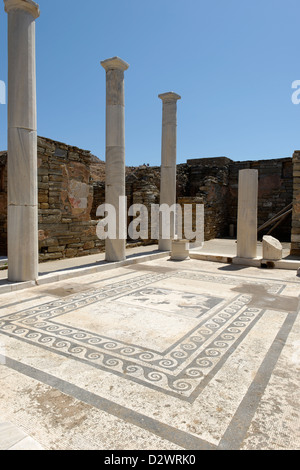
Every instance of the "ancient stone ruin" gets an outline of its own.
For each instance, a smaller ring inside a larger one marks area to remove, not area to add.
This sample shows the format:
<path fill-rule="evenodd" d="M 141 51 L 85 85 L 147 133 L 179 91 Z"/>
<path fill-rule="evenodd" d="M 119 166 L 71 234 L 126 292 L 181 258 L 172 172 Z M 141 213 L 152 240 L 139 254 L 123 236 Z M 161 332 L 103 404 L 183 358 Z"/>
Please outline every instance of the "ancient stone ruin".
<path fill-rule="evenodd" d="M 43 261 L 94 254 L 105 250 L 105 243 L 96 236 L 96 226 L 99 219 L 96 215 L 97 207 L 105 202 L 105 163 L 87 151 L 39 136 L 37 142 L 39 260 Z M 258 173 L 258 228 L 268 220 L 293 202 L 293 185 L 297 185 L 297 176 L 293 177 L 293 158 L 235 162 L 222 156 L 216 158 L 190 159 L 184 164 L 177 164 L 177 180 L 176 191 L 178 204 L 204 202 L 205 210 L 205 240 L 230 236 L 230 227 L 234 226 L 233 236 L 236 237 L 237 223 L 238 188 L 238 174 L 241 169 L 256 169 Z M 144 204 L 147 208 L 160 202 L 160 168 L 142 165 L 138 167 L 126 167 L 126 195 L 129 207 L 133 204 Z M 7 255 L 7 152 L 1 152 L 0 159 L 0 255 Z M 299 221 L 289 213 L 283 221 L 270 233 L 281 241 L 292 241 L 293 250 L 299 250 L 299 234 L 300 230 Z M 257 234 L 260 239 L 273 228 L 269 226 Z M 149 239 L 148 244 L 158 241 Z"/>
<path fill-rule="evenodd" d="M 38 5 L 30 0 L 3 0 L 8 14 L 8 151 L 0 153 L 0 255 L 8 255 L 8 280 L 13 281 L 37 280 L 38 276 L 38 262 L 93 254 L 105 250 L 107 262 L 125 260 L 126 228 L 131 219 L 125 212 L 125 204 L 142 203 L 149 209 L 152 204 L 204 204 L 205 216 L 204 239 L 208 240 L 218 237 L 237 237 L 237 256 L 244 258 L 255 258 L 257 237 L 261 239 L 265 235 L 271 235 L 283 241 L 291 241 L 291 254 L 300 255 L 300 151 L 295 151 L 293 158 L 288 158 L 235 162 L 226 157 L 190 159 L 184 164 L 176 165 L 177 100 L 181 97 L 172 91 L 158 95 L 163 102 L 162 119 L 162 167 L 140 166 L 136 168 L 125 168 L 124 72 L 130 66 L 117 56 L 100 62 L 106 73 L 106 148 L 105 163 L 87 151 L 42 137 L 37 137 L 36 110 L 35 21 L 40 15 Z M 113 205 L 117 211 L 117 239 L 100 240 L 96 231 L 99 216 L 96 209 L 104 203 Z M 170 251 L 175 232 L 175 218 L 170 223 L 170 236 L 165 239 L 161 236 L 162 222 L 156 239 L 149 235 L 146 241 L 126 240 L 141 243 L 159 243 L 159 250 Z M 124 203 L 120 208 L 117 203 L 121 198 Z"/>

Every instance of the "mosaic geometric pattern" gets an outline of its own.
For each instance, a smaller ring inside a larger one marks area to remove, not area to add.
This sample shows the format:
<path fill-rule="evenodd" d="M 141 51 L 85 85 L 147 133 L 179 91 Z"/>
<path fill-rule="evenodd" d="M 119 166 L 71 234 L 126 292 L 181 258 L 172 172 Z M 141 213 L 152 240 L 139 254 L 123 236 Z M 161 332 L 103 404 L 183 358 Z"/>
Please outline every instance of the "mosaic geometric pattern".
<path fill-rule="evenodd" d="M 264 313 L 262 309 L 248 306 L 252 299 L 251 294 L 240 294 L 225 304 L 223 299 L 211 296 L 194 295 L 197 324 L 191 331 L 162 352 L 123 342 L 72 326 L 68 327 L 60 322 L 60 317 L 69 312 L 106 300 L 119 303 L 122 297 L 129 302 L 159 290 L 151 284 L 173 277 L 183 277 L 187 279 L 195 279 L 195 274 L 188 271 L 164 274 L 146 274 L 97 289 L 93 289 L 0 318 L 0 332 L 49 350 L 57 354 L 73 357 L 77 360 L 132 381 L 192 403 L 214 374 L 227 359 L 233 350 Z M 268 284 L 268 289 L 273 292 L 281 290 L 284 286 L 280 284 Z M 235 283 L 232 277 L 220 276 L 221 282 Z M 160 295 L 171 299 L 169 289 L 162 289 Z M 213 276 L 203 275 L 207 281 Z"/>
<path fill-rule="evenodd" d="M 233 285 L 240 284 L 242 280 L 246 284 L 251 285 L 262 286 L 263 285 L 270 294 L 278 294 L 284 289 L 285 285 L 280 283 L 268 282 L 257 281 L 254 279 L 249 280 L 249 278 L 237 277 L 232 275 L 228 276 L 222 275 L 215 275 L 207 273 L 199 273 L 199 271 L 195 272 L 189 271 L 184 272 L 180 272 L 175 275 L 178 277 L 185 279 L 195 280 L 205 282 L 216 282 L 222 284 L 226 284 Z"/>

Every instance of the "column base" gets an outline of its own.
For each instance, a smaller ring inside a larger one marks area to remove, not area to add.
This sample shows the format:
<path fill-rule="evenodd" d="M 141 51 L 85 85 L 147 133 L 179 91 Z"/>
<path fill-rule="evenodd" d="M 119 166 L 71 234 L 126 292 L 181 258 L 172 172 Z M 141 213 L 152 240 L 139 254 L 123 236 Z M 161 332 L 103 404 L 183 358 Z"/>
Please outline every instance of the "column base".
<path fill-rule="evenodd" d="M 126 253 L 125 249 L 126 245 L 124 240 L 112 240 L 108 239 L 106 240 L 105 249 L 105 261 L 108 262 L 115 262 L 122 261 L 126 260 Z"/>
<path fill-rule="evenodd" d="M 36 281 L 38 278 L 38 211 L 36 206 L 8 206 L 8 281 L 15 282 Z"/>
<path fill-rule="evenodd" d="M 174 260 L 181 261 L 190 259 L 189 254 L 189 240 L 181 239 L 183 240 L 173 240 L 172 243 L 171 260 Z"/>
<path fill-rule="evenodd" d="M 172 243 L 171 240 L 159 240 L 158 249 L 160 251 L 165 251 L 170 252 L 172 247 Z"/>

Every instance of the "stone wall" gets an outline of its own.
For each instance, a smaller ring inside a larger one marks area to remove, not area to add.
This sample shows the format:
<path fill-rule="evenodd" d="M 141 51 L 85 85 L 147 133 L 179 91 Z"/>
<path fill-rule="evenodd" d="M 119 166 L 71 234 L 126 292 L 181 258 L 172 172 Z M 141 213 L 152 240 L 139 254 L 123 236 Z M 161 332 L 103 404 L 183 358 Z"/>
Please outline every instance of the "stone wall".
<path fill-rule="evenodd" d="M 238 187 L 238 174 L 241 169 L 257 169 L 259 178 L 258 185 L 258 228 L 281 211 L 291 203 L 293 198 L 293 183 L 292 158 L 283 158 L 281 159 L 275 159 L 255 161 L 233 162 L 230 163 L 229 172 L 228 222 L 236 227 L 237 213 Z M 291 231 L 291 214 L 284 219 L 272 233 L 273 236 L 281 241 L 290 241 Z M 270 231 L 273 226 L 272 225 L 259 232 L 259 239 Z"/>
<path fill-rule="evenodd" d="M 105 243 L 97 238 L 96 231 L 97 220 L 96 211 L 98 206 L 105 202 L 105 163 L 87 151 L 45 138 L 38 137 L 38 185 L 39 207 L 39 239 L 40 261 L 82 256 L 104 251 Z M 191 159 L 185 164 L 177 165 L 177 200 L 180 204 L 189 203 L 203 203 L 205 211 L 205 240 L 228 236 L 231 224 L 236 227 L 238 187 L 238 171 L 245 168 L 259 169 L 258 225 L 260 226 L 290 203 L 293 198 L 293 167 L 291 158 L 241 162 L 235 162 L 225 157 L 217 158 Z M 157 241 L 151 240 L 150 221 L 150 204 L 159 204 L 160 186 L 160 167 L 141 166 L 137 167 L 126 167 L 126 191 L 128 208 L 135 203 L 145 204 L 149 211 L 148 243 Z M 0 255 L 6 255 L 7 182 L 6 152 L 0 152 Z M 297 251 L 300 232 L 298 208 L 299 194 L 299 152 L 294 153 L 294 207 L 293 230 L 293 249 Z M 292 216 L 288 216 L 272 235 L 283 241 L 290 241 Z M 270 228 L 260 233 L 261 238 Z M 128 224 L 132 221 L 132 217 L 128 217 Z"/>
<path fill-rule="evenodd" d="M 130 171 L 126 178 L 126 186 L 127 206 L 128 210 L 133 204 L 142 204 L 147 208 L 148 214 L 148 240 L 144 240 L 145 244 L 155 243 L 158 240 L 152 240 L 151 231 L 151 204 L 159 204 L 160 196 L 160 167 L 151 167 L 144 165 Z M 134 218 L 133 216 L 128 216 L 127 224 L 130 224 Z M 140 238 L 134 241 L 142 242 Z"/>
<path fill-rule="evenodd" d="M 197 221 L 197 211 L 196 206 L 204 204 L 204 200 L 200 197 L 196 197 L 180 196 L 177 199 L 177 203 L 181 206 L 182 214 L 182 221 L 181 234 L 183 239 L 187 236 L 185 233 L 185 205 L 189 205 L 191 207 L 191 211 L 189 210 L 191 214 L 191 229 L 195 233 L 203 228 L 203 226 L 198 226 L 199 221 Z M 204 239 L 207 235 L 207 231 L 205 234 L 205 225 L 204 227 Z M 189 218 L 187 223 L 190 223 L 190 219 Z M 199 240 L 199 232 L 197 235 Z M 188 217 L 190 217 L 189 212 L 188 213 Z M 202 238 L 200 241 L 203 242 Z"/>
<path fill-rule="evenodd" d="M 228 204 L 229 190 L 229 171 L 231 160 L 225 157 L 220 157 L 216 158 L 209 158 L 189 160 L 187 162 L 189 169 L 189 190 L 185 193 L 190 197 L 195 198 L 199 198 L 203 201 L 205 218 L 204 239 L 208 240 L 219 237 L 227 236 L 229 232 L 228 216 L 229 208 Z"/>
<path fill-rule="evenodd" d="M 93 183 L 91 177 L 91 171 L 92 155 L 86 151 L 44 138 L 38 138 L 38 191 L 39 213 L 39 235 L 40 261 L 82 256 L 96 253 L 103 250 L 104 243 L 96 237 L 96 227 L 97 221 L 91 219 L 91 212 L 93 201 Z"/>
<path fill-rule="evenodd" d="M 292 222 L 291 245 L 291 254 L 300 256 L 300 151 L 295 151 L 293 157 L 293 209 Z"/>
<path fill-rule="evenodd" d="M 92 221 L 97 219 L 96 212 L 97 214 L 97 209 L 100 205 L 105 203 L 105 181 L 100 181 L 96 182 L 93 182 L 93 202 L 91 210 L 91 217 Z"/>

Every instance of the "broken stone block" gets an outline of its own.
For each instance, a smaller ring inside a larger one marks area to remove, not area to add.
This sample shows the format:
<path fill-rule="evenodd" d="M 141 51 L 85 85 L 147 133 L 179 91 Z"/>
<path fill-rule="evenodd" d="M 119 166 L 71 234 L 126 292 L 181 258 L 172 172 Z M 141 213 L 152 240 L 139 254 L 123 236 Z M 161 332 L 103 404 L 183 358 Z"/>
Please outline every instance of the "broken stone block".
<path fill-rule="evenodd" d="M 265 235 L 263 238 L 263 259 L 268 260 L 281 260 L 282 258 L 282 246 L 280 242 L 278 240 L 271 236 Z"/>

